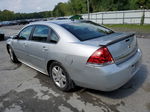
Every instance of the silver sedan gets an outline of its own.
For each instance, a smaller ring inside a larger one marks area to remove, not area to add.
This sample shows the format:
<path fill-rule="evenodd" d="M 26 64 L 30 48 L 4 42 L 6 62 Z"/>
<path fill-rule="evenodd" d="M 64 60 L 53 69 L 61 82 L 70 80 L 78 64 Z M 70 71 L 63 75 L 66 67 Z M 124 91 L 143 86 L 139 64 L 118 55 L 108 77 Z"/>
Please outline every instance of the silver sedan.
<path fill-rule="evenodd" d="M 76 86 L 82 86 L 80 87 L 90 88 L 103 91 L 111 91 L 117 89 L 123 85 L 132 78 L 139 69 L 141 64 L 141 60 L 142 54 L 138 47 L 137 40 L 135 35 L 131 33 L 121 33 L 115 32 L 105 27 L 90 21 L 78 20 L 57 20 L 53 21 L 38 22 L 32 23 L 26 26 L 15 36 L 7 40 L 7 44 L 6 46 L 11 59 L 13 63 L 21 62 L 51 77 L 54 83 L 60 90 L 64 91 L 68 91 L 72 89 Z"/>

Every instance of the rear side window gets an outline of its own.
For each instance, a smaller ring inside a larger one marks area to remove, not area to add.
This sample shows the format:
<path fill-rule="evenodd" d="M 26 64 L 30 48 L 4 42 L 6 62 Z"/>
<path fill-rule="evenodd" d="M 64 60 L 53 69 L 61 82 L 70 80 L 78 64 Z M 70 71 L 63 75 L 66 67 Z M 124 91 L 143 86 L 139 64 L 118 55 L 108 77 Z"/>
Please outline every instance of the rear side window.
<path fill-rule="evenodd" d="M 61 24 L 61 26 L 68 30 L 70 32 L 74 35 L 80 40 L 83 41 L 92 39 L 100 37 L 113 33 L 113 31 L 106 28 L 95 23 L 88 21 L 86 22 L 76 22 L 64 24 Z"/>
<path fill-rule="evenodd" d="M 32 40 L 40 42 L 46 42 L 49 35 L 49 28 L 47 26 L 39 25 L 40 26 L 36 26 L 33 33 L 31 41 Z"/>
<path fill-rule="evenodd" d="M 50 40 L 52 42 L 57 43 L 59 39 L 59 38 L 56 33 L 52 30 L 51 29 Z"/>
<path fill-rule="evenodd" d="M 30 26 L 25 28 L 20 32 L 19 37 L 19 38 L 26 39 L 26 41 L 29 37 L 33 28 L 33 26 Z"/>

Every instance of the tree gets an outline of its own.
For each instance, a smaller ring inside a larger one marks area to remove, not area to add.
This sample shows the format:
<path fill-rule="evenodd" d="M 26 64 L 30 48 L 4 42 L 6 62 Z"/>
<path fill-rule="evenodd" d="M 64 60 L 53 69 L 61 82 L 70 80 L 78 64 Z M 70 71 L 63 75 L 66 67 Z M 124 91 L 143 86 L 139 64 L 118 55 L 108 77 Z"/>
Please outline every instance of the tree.
<path fill-rule="evenodd" d="M 23 19 L 40 18 L 45 18 L 53 16 L 57 17 L 58 16 L 62 16 L 73 15 L 87 13 L 87 0 L 70 0 L 66 3 L 58 3 L 55 7 L 53 11 L 46 11 L 35 13 L 15 13 L 12 11 L 6 10 L 0 11 L 0 21 L 14 20 Z M 143 9 L 150 9 L 150 0 L 89 0 L 90 2 L 90 12 L 93 13 L 91 12 L 107 11 L 124 10 L 129 10 Z"/>
<path fill-rule="evenodd" d="M 69 10 L 69 5 L 66 3 L 58 3 L 55 7 L 53 11 L 53 15 L 56 16 L 63 16 L 71 14 Z"/>

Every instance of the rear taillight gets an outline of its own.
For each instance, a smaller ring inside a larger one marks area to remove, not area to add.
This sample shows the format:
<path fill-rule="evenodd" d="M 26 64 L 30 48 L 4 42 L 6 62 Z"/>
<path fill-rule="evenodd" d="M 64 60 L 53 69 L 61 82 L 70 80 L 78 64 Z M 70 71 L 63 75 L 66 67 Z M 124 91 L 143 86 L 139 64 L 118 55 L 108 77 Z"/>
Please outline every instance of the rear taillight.
<path fill-rule="evenodd" d="M 106 48 L 108 47 L 103 47 L 101 48 L 100 48 L 93 53 L 88 60 L 87 63 L 94 64 L 100 64 L 104 65 L 111 64 L 114 62 L 113 59 L 113 58 L 108 49 Z"/>

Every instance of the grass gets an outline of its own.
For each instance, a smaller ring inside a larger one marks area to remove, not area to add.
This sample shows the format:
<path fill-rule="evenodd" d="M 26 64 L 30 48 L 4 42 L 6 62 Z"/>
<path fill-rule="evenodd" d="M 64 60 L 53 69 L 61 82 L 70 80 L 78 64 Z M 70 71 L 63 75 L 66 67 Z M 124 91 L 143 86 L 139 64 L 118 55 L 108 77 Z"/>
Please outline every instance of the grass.
<path fill-rule="evenodd" d="M 118 31 L 132 31 L 144 33 L 150 33 L 150 23 L 149 25 L 145 25 L 131 24 L 113 24 L 115 25 L 111 24 L 112 25 L 103 25 L 109 28 L 111 28 Z"/>

